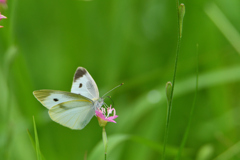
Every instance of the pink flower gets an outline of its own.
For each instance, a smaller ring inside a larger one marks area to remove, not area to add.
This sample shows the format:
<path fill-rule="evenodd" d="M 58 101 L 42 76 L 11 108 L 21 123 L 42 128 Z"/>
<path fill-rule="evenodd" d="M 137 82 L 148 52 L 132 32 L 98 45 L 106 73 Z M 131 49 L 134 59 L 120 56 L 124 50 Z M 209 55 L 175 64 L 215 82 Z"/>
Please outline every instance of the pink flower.
<path fill-rule="evenodd" d="M 0 0 L 0 3 L 2 3 L 6 4 L 6 0 Z"/>
<path fill-rule="evenodd" d="M 7 17 L 6 18 L 3 14 L 2 16 L 0 12 L 0 21 L 2 19 L 6 19 Z M 3 26 L 0 26 L 1 29 Z"/>
<path fill-rule="evenodd" d="M 106 122 L 111 122 L 115 123 L 117 122 L 113 120 L 119 116 L 116 115 L 116 111 L 113 107 L 112 109 L 110 104 L 110 107 L 107 108 L 107 114 L 105 108 L 102 107 L 102 108 L 95 111 L 97 117 L 99 121 L 100 126 L 102 125 L 100 124 L 101 122 L 105 123 L 106 126 Z M 111 115 L 113 116 L 110 116 Z"/>
<path fill-rule="evenodd" d="M 6 19 L 7 17 L 6 18 L 3 14 L 2 16 L 0 12 L 0 21 L 2 19 Z"/>

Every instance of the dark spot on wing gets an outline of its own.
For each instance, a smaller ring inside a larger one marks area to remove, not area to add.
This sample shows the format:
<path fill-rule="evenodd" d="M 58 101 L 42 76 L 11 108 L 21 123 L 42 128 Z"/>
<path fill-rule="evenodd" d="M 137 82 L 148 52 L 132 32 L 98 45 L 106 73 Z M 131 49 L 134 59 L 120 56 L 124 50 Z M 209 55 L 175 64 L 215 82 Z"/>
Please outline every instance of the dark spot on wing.
<path fill-rule="evenodd" d="M 87 72 L 85 68 L 79 67 L 75 73 L 74 78 L 74 82 L 76 82 L 76 80 L 83 76 L 85 73 L 86 75 L 86 71 Z"/>
<path fill-rule="evenodd" d="M 59 101 L 57 98 L 52 99 L 56 102 Z"/>
<path fill-rule="evenodd" d="M 62 109 L 67 110 L 67 107 L 61 104 L 59 104 L 59 107 Z"/>
<path fill-rule="evenodd" d="M 79 86 L 80 89 L 82 87 L 82 83 L 80 83 Z"/>

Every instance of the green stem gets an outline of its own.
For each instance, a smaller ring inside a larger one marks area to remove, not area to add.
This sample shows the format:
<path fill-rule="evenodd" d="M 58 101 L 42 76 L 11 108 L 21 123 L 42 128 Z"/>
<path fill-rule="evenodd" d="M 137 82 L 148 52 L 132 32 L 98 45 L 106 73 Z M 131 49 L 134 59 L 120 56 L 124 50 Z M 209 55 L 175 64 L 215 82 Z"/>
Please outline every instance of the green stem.
<path fill-rule="evenodd" d="M 107 135 L 105 129 L 105 127 L 103 127 L 102 135 L 104 147 L 105 156 L 105 160 L 107 159 Z"/>
<path fill-rule="evenodd" d="M 170 122 L 172 107 L 173 95 L 175 83 L 177 68 L 179 53 L 181 41 L 182 35 L 180 28 L 182 27 L 182 21 L 178 20 L 180 19 L 179 6 L 179 1 L 177 0 L 176 2 L 177 8 L 178 18 L 177 16 L 178 30 L 178 39 L 177 44 L 176 55 L 174 71 L 172 85 L 172 91 L 171 89 L 170 99 L 168 105 L 167 114 L 166 127 L 164 135 L 164 142 L 163 147 L 162 160 L 166 159 L 165 158 L 166 147 L 168 139 L 168 135 L 169 131 Z M 181 25 L 180 23 L 181 21 Z"/>
<path fill-rule="evenodd" d="M 175 83 L 176 75 L 177 67 L 178 59 L 179 51 L 181 40 L 180 36 L 178 42 L 177 47 L 177 51 L 176 51 L 177 53 L 175 62 L 175 66 L 173 78 L 172 88 L 170 98 L 170 100 L 168 104 L 167 119 L 166 123 L 166 127 L 164 137 L 164 143 L 163 150 L 162 159 L 164 160 L 165 158 L 165 154 L 166 146 L 168 138 L 168 135 L 170 122 L 172 107 L 173 95 Z"/>

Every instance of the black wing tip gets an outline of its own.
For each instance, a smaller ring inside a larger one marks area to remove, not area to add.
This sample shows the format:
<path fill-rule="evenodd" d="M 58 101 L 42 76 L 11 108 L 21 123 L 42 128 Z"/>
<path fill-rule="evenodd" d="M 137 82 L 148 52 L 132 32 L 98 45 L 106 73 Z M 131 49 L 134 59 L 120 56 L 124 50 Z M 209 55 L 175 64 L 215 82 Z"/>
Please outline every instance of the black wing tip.
<path fill-rule="evenodd" d="M 80 66 L 76 69 L 78 70 L 81 69 L 85 69 L 85 68 Z"/>
<path fill-rule="evenodd" d="M 74 82 L 81 77 L 87 73 L 87 70 L 86 69 L 82 67 L 78 67 L 75 73 L 74 78 Z"/>

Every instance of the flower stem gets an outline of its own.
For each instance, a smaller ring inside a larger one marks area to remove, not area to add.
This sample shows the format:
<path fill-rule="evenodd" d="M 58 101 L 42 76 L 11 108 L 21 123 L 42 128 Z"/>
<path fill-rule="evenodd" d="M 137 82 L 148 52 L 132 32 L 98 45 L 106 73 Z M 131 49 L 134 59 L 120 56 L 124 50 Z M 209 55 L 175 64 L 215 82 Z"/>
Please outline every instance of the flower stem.
<path fill-rule="evenodd" d="M 105 127 L 103 127 L 102 135 L 104 147 L 105 156 L 105 160 L 107 159 L 107 135 L 105 129 Z"/>

